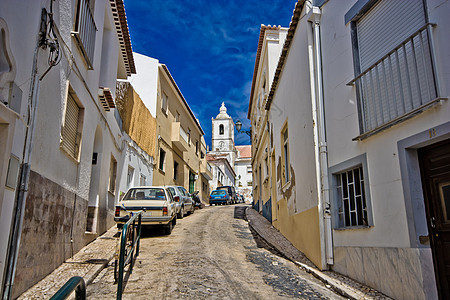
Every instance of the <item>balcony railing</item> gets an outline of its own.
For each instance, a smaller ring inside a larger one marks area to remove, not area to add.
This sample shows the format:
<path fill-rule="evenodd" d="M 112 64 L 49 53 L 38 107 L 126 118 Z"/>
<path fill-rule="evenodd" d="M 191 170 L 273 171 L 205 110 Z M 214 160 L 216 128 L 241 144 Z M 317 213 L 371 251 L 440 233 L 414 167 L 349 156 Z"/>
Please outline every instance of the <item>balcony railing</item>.
<path fill-rule="evenodd" d="M 179 150 L 184 151 L 182 152 L 188 151 L 189 147 L 188 142 L 188 136 L 187 134 L 179 122 L 173 122 L 172 125 L 171 140 L 174 146 L 176 146 Z"/>
<path fill-rule="evenodd" d="M 356 84 L 360 108 L 361 136 L 354 139 L 362 139 L 395 124 L 429 106 L 439 100 L 432 50 L 432 44 L 430 38 L 432 24 L 426 24 L 395 48 L 371 66 L 364 70 L 348 84 Z"/>
<path fill-rule="evenodd" d="M 89 69 L 93 69 L 93 60 L 95 44 L 95 37 L 97 29 L 94 20 L 89 4 L 89 1 L 85 0 L 78 0 L 76 17 L 75 22 L 74 31 L 72 31 L 72 34 L 75 38 Z"/>

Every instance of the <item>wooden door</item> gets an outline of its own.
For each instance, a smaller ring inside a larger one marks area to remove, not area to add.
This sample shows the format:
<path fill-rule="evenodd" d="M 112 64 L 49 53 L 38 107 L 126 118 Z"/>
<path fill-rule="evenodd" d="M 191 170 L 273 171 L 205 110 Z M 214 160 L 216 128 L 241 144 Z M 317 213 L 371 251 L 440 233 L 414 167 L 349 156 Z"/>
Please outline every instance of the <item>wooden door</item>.
<path fill-rule="evenodd" d="M 450 139 L 438 143 L 418 150 L 419 157 L 427 217 L 428 226 L 438 289 L 440 299 L 450 299 L 450 199 Z"/>

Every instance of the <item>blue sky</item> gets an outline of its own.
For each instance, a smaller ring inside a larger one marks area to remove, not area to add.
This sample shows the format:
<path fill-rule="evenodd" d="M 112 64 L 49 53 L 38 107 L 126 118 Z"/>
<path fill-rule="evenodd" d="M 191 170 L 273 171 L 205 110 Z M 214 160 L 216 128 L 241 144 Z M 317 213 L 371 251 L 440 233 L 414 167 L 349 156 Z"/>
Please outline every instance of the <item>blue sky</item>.
<path fill-rule="evenodd" d="M 224 101 L 230 116 L 235 120 L 240 119 L 244 124 L 243 129 L 248 130 L 250 126 L 247 114 L 253 71 L 261 24 L 288 27 L 297 0 L 271 0 L 267 1 L 249 0 L 188 0 L 124 0 L 133 51 L 155 58 L 168 67 L 177 84 L 194 113 L 199 120 L 204 131 L 206 144 L 211 145 L 211 118 L 218 114 L 221 102 Z M 250 144 L 250 138 L 245 134 L 235 133 L 236 145 Z"/>

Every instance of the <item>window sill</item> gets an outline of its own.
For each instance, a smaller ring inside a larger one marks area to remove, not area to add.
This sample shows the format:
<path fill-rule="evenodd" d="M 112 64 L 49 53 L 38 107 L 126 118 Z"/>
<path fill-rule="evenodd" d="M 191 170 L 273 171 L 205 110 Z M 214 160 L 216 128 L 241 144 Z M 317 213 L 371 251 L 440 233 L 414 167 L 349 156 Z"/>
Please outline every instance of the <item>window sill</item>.
<path fill-rule="evenodd" d="M 165 171 L 160 169 L 157 170 L 162 174 L 165 175 Z"/>
<path fill-rule="evenodd" d="M 71 154 L 60 144 L 60 150 L 69 158 L 74 162 L 77 164 L 78 164 L 81 162 Z"/>
<path fill-rule="evenodd" d="M 115 192 L 108 190 L 108 193 L 113 196 L 115 196 Z"/>

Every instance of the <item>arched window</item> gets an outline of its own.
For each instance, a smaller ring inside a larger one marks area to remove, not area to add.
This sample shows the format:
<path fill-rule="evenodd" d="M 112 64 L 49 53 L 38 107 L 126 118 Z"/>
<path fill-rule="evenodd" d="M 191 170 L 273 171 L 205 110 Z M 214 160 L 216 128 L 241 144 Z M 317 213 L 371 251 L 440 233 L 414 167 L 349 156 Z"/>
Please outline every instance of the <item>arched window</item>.
<path fill-rule="evenodd" d="M 222 135 L 224 134 L 224 125 L 222 124 L 220 125 L 219 126 L 219 134 Z"/>

